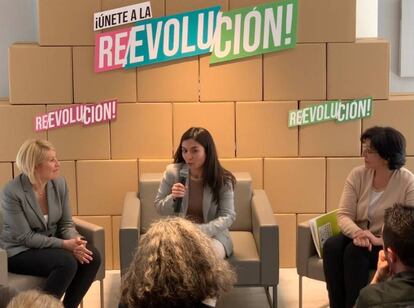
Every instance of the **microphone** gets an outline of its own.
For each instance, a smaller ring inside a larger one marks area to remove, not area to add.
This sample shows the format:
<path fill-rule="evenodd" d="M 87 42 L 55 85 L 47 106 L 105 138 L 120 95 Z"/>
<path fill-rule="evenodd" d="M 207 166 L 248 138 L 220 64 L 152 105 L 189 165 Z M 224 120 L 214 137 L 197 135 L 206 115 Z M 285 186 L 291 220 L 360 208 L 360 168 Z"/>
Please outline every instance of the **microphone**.
<path fill-rule="evenodd" d="M 180 170 L 179 173 L 179 182 L 184 185 L 185 185 L 189 173 L 189 169 L 188 165 L 185 164 Z M 177 198 L 174 202 L 174 213 L 176 214 L 180 213 L 181 209 L 182 201 L 183 198 Z"/>

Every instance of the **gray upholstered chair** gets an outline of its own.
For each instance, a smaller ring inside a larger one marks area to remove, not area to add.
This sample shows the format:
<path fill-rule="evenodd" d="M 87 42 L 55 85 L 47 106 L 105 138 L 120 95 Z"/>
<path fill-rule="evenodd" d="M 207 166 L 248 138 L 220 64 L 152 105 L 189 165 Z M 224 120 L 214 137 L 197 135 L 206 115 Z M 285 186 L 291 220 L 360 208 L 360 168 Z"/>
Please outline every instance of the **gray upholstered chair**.
<path fill-rule="evenodd" d="M 277 287 L 279 280 L 279 237 L 278 226 L 275 221 L 271 206 L 264 190 L 252 190 L 250 174 L 246 173 L 235 173 L 237 181 L 235 189 L 235 207 L 237 218 L 230 231 L 234 246 L 234 252 L 228 261 L 235 267 L 238 278 L 236 286 L 258 286 L 265 287 L 270 306 L 277 307 Z M 140 234 L 144 233 L 153 221 L 160 218 L 154 207 L 154 200 L 163 174 L 143 174 L 140 179 L 139 187 L 140 193 L 128 192 L 125 197 L 120 232 L 120 251 L 121 275 L 125 272 L 132 259 L 137 246 Z M 269 292 L 269 286 L 273 287 L 273 302 Z"/>
<path fill-rule="evenodd" d="M 305 222 L 298 225 L 297 236 L 297 259 L 296 257 L 297 272 L 299 276 L 299 307 L 302 307 L 303 299 L 302 278 L 305 277 L 321 281 L 325 281 L 323 266 L 323 261 L 318 255 L 315 247 L 313 241 L 310 229 L 308 222 Z M 370 280 L 375 275 L 375 269 L 370 272 Z"/>
<path fill-rule="evenodd" d="M 73 218 L 77 230 L 85 237 L 88 242 L 93 244 L 97 249 L 100 252 L 102 261 L 99 269 L 94 280 L 99 280 L 100 284 L 100 292 L 101 308 L 105 307 L 104 306 L 103 280 L 105 277 L 105 236 L 103 227 L 101 227 L 77 218 Z M 0 285 L 7 286 L 17 291 L 21 291 L 43 287 L 45 283 L 45 278 L 27 275 L 23 275 L 11 273 L 8 272 L 7 261 L 7 254 L 4 249 L 0 248 Z M 0 208 L 0 231 L 3 229 L 3 223 L 2 212 Z"/>
<path fill-rule="evenodd" d="M 323 268 L 323 261 L 319 257 L 315 248 L 312 237 L 310 229 L 308 222 L 305 222 L 298 225 L 297 236 L 297 250 L 296 248 L 297 257 L 296 258 L 297 272 L 299 276 L 299 307 L 302 307 L 302 277 L 306 277 L 317 280 L 321 281 L 325 281 L 325 278 Z"/>

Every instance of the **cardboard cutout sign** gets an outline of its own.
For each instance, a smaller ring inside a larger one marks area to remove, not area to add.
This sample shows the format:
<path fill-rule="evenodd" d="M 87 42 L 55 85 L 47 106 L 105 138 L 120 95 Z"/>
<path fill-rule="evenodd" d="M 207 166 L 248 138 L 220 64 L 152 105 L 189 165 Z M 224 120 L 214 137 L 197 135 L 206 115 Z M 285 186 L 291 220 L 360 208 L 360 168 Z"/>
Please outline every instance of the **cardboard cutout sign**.
<path fill-rule="evenodd" d="M 142 20 L 148 19 L 152 17 L 152 13 L 150 3 L 149 1 L 141 3 L 123 7 L 105 11 L 96 13 L 94 15 L 94 31 L 96 31 L 126 24 L 136 22 Z"/>
<path fill-rule="evenodd" d="M 341 102 L 340 100 L 334 101 L 329 101 L 324 103 L 311 106 L 298 110 L 293 110 L 289 111 L 288 120 L 288 127 L 291 127 L 307 125 L 333 120 L 337 122 L 342 122 L 364 118 L 370 117 L 372 114 L 372 97 L 368 97 L 345 102 Z"/>
<path fill-rule="evenodd" d="M 296 43 L 297 5 L 297 0 L 288 0 L 284 1 L 274 2 L 248 8 L 244 8 L 222 13 L 219 18 L 214 47 L 213 52 L 210 59 L 211 63 L 215 63 L 257 55 L 270 52 L 283 50 L 295 47 Z"/>
<path fill-rule="evenodd" d="M 80 123 L 86 126 L 98 123 L 107 122 L 107 121 L 116 119 L 117 113 L 117 100 L 111 100 L 95 104 L 78 104 L 68 107 L 48 112 L 48 113 L 36 116 L 34 122 L 36 132 L 72 125 Z"/>
<path fill-rule="evenodd" d="M 188 57 L 209 53 L 213 40 L 213 36 L 215 29 L 220 6 L 216 6 L 210 8 L 153 19 L 139 22 L 133 27 L 105 33 L 97 34 L 95 42 L 95 71 L 99 72 L 111 70 L 123 67 L 126 68 L 131 68 Z"/>
<path fill-rule="evenodd" d="M 95 44 L 95 72 L 102 72 L 122 68 L 131 68 L 205 54 L 212 52 L 211 63 L 217 63 L 296 47 L 297 0 L 283 0 L 248 8 L 244 8 L 222 13 L 219 6 L 152 19 L 137 22 L 134 26 L 96 35 Z"/>

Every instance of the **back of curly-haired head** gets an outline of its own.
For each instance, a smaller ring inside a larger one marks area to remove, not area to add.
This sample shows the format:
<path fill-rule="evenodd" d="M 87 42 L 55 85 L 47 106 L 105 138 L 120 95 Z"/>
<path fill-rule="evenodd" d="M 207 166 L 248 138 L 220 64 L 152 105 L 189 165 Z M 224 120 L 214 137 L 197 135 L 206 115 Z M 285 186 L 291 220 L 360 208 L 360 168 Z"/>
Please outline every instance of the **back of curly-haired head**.
<path fill-rule="evenodd" d="M 228 263 L 216 255 L 211 244 L 211 239 L 204 234 L 191 222 L 181 218 L 166 218 L 153 223 L 141 239 L 133 260 L 127 272 L 122 279 L 121 302 L 130 307 L 192 307 L 207 298 L 217 297 L 230 290 L 235 282 L 235 274 Z"/>
<path fill-rule="evenodd" d="M 385 210 L 384 219 L 383 235 L 384 247 L 393 249 L 405 266 L 410 267 L 414 269 L 414 207 L 397 203 L 392 207 Z"/>
<path fill-rule="evenodd" d="M 21 292 L 11 300 L 7 307 L 8 308 L 30 308 L 34 307 L 51 308 L 64 308 L 63 304 L 56 298 L 51 295 L 42 292 L 37 290 L 30 290 Z"/>

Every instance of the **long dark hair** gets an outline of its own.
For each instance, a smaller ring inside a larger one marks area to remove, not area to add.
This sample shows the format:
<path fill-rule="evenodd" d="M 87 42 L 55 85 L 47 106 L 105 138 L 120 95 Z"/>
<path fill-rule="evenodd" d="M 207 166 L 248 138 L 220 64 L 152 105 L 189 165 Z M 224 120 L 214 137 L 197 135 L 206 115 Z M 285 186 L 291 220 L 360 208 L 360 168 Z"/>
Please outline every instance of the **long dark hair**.
<path fill-rule="evenodd" d="M 203 172 L 204 184 L 209 186 L 213 193 L 213 201 L 219 203 L 220 190 L 227 184 L 231 184 L 233 189 L 236 181 L 235 178 L 231 172 L 223 168 L 219 162 L 215 144 L 211 135 L 207 129 L 199 127 L 190 127 L 182 136 L 179 145 L 174 156 L 174 163 L 186 163 L 182 155 L 182 144 L 184 140 L 192 139 L 201 144 L 205 150 L 206 158 L 203 167 Z"/>

